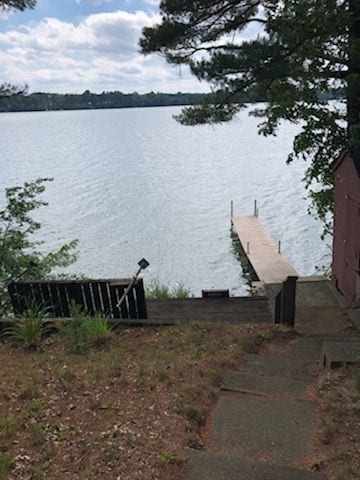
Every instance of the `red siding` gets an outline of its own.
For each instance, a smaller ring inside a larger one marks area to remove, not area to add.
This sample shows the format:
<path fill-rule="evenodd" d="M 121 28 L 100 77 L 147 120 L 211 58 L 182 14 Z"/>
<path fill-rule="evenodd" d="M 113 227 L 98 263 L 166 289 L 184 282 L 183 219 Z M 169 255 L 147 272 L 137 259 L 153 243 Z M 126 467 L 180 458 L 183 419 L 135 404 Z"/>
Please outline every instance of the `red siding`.
<path fill-rule="evenodd" d="M 334 223 L 333 258 L 333 275 L 336 282 L 337 286 L 351 304 L 360 304 L 360 179 L 352 159 L 348 153 L 336 168 L 335 166 L 335 200 Z"/>

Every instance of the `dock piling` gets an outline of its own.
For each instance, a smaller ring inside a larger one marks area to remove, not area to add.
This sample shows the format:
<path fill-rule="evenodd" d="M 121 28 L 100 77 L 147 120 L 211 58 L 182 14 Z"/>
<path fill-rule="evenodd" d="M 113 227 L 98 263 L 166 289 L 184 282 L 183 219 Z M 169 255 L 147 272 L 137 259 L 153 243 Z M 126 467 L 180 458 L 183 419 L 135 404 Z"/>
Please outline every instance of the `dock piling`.
<path fill-rule="evenodd" d="M 258 217 L 257 201 L 255 198 L 254 205 L 254 216 L 257 217 Z"/>
<path fill-rule="evenodd" d="M 279 239 L 278 244 L 278 253 L 281 254 L 281 242 Z"/>

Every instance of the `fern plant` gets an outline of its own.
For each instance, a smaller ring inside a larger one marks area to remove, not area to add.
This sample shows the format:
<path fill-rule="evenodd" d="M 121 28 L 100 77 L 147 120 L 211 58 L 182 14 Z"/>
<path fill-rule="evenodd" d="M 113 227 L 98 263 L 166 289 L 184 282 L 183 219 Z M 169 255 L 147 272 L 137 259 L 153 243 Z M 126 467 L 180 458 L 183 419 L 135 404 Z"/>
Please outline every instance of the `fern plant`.
<path fill-rule="evenodd" d="M 32 305 L 25 310 L 21 318 L 17 319 L 12 326 L 4 330 L 3 335 L 8 335 L 18 340 L 24 344 L 27 349 L 32 350 L 39 350 L 43 338 L 49 330 L 49 326 L 46 319 L 47 315 L 47 311 L 45 308 Z"/>

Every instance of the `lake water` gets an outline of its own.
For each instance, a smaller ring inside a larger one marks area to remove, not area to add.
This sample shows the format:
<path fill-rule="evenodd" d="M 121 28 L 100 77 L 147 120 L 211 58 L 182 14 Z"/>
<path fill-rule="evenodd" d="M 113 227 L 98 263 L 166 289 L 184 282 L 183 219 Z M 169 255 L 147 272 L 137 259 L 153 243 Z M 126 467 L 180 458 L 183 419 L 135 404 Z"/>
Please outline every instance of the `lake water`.
<path fill-rule="evenodd" d="M 159 108 L 0 114 L 0 190 L 41 176 L 54 177 L 44 196 L 51 204 L 38 213 L 43 223 L 41 237 L 50 249 L 75 238 L 79 239 L 79 260 L 69 271 L 96 278 L 128 276 L 134 274 L 139 258 L 146 257 L 151 265 L 144 275 L 146 283 L 153 277 L 172 286 L 182 282 L 198 295 L 202 288 L 229 288 L 232 294 L 246 294 L 247 288 L 240 265 L 233 254 L 230 233 L 230 200 L 234 201 L 236 214 L 249 214 L 253 213 L 253 201 L 257 198 L 260 216 L 275 240 L 281 240 L 283 252 L 301 275 L 313 274 L 316 266 L 328 262 L 329 246 L 320 240 L 321 224 L 307 214 L 308 203 L 302 179 L 306 164 L 300 161 L 286 166 L 285 161 L 298 127 L 284 124 L 276 138 L 263 138 L 256 134 L 257 120 L 242 112 L 234 122 L 220 126 L 183 127 L 171 117 L 180 111 L 177 107 Z"/>

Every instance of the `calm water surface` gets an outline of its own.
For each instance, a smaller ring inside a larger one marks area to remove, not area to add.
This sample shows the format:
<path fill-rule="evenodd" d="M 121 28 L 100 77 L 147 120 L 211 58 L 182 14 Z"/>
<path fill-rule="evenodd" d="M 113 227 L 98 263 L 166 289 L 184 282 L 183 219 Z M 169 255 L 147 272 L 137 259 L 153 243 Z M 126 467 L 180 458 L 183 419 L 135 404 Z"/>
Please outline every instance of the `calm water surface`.
<path fill-rule="evenodd" d="M 254 198 L 258 200 L 261 218 L 275 239 L 282 241 L 282 250 L 301 275 L 313 274 L 316 266 L 327 262 L 328 245 L 320 240 L 321 225 L 307 214 L 308 203 L 302 181 L 305 165 L 300 161 L 289 166 L 284 165 L 297 127 L 284 124 L 276 138 L 261 138 L 256 133 L 257 120 L 243 113 L 232 123 L 220 126 L 182 127 L 171 117 L 180 111 L 178 107 L 62 112 L 0 114 L 0 189 L 42 176 L 54 176 L 54 182 L 48 186 L 45 197 L 51 203 L 38 214 L 44 225 L 41 235 L 50 249 L 75 238 L 79 239 L 79 260 L 69 271 L 95 277 L 121 277 L 133 274 L 138 260 L 144 255 L 152 265 L 145 273 L 145 281 L 155 277 L 173 286 L 181 281 L 197 295 L 202 288 L 229 288 L 233 294 L 246 294 L 247 288 L 240 266 L 233 254 L 230 236 L 230 200 L 234 201 L 236 214 L 252 214 Z"/>

